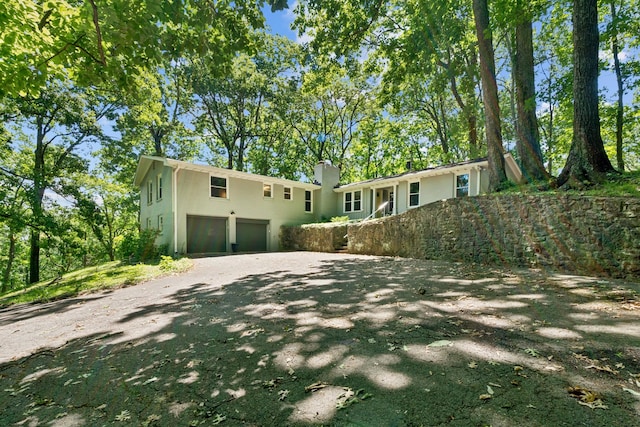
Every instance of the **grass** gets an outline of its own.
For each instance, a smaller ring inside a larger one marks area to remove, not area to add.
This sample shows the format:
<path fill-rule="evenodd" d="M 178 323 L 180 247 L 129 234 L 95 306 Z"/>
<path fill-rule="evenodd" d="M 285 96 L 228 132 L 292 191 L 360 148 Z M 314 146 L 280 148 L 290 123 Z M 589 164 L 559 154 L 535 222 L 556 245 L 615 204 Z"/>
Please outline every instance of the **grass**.
<path fill-rule="evenodd" d="M 611 197 L 640 197 L 640 170 L 636 171 L 609 174 L 604 182 L 590 185 L 580 190 L 571 189 L 567 190 L 564 189 L 552 188 L 546 183 L 537 183 L 521 185 L 513 185 L 499 193 L 502 194 L 517 194 L 534 195 L 538 194 L 542 195 L 547 194 L 572 194 L 584 196 Z"/>
<path fill-rule="evenodd" d="M 173 260 L 169 257 L 163 257 L 159 264 L 140 264 L 130 265 L 115 261 L 74 271 L 52 280 L 42 281 L 28 286 L 22 289 L 12 291 L 0 296 L 0 307 L 23 303 L 35 303 L 46 302 L 80 295 L 105 289 L 118 288 L 137 284 L 153 278 L 174 272 L 187 271 L 192 265 L 192 261 L 186 258 Z"/>

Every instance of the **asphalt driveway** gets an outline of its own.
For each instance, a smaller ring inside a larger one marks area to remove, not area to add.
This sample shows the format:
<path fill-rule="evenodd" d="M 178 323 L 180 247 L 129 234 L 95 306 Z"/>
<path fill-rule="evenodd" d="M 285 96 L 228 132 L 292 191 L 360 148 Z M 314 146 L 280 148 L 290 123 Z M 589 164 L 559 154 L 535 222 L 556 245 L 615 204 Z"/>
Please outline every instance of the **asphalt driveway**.
<path fill-rule="evenodd" d="M 236 255 L 195 260 L 192 271 L 125 288 L 47 304 L 23 306 L 0 310 L 0 425 L 59 426 L 103 425 L 180 426 L 215 425 L 287 426 L 308 425 L 365 426 L 598 426 L 603 425 L 640 426 L 640 288 L 638 283 L 537 271 L 392 258 L 301 252 Z"/>

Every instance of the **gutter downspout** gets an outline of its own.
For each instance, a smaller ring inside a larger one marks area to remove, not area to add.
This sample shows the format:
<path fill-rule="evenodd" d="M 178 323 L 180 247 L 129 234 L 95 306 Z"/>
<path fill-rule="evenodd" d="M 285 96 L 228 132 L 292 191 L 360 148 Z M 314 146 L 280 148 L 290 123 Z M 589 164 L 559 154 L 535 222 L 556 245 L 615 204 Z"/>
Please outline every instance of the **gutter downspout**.
<path fill-rule="evenodd" d="M 177 255 L 178 251 L 178 244 L 177 240 L 178 236 L 177 223 L 178 219 L 177 206 L 177 175 L 180 168 L 176 167 L 173 171 L 172 190 L 173 208 L 172 206 L 173 212 L 173 223 L 174 255 Z"/>

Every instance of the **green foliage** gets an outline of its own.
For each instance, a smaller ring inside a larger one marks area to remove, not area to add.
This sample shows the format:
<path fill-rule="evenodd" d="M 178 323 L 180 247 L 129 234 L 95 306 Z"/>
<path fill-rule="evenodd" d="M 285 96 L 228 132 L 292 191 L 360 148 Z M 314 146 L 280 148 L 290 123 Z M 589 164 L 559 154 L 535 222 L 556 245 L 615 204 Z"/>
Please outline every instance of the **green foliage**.
<path fill-rule="evenodd" d="M 161 271 L 165 273 L 175 273 L 185 271 L 192 266 L 191 261 L 187 258 L 174 259 L 173 257 L 165 255 L 161 255 L 160 260 L 158 266 Z"/>
<path fill-rule="evenodd" d="M 26 303 L 43 302 L 70 297 L 89 292 L 132 285 L 145 281 L 163 274 L 188 270 L 193 265 L 189 259 L 184 258 L 179 260 L 171 261 L 170 268 L 163 269 L 160 265 L 148 265 L 140 264 L 130 265 L 118 262 L 110 262 L 77 270 L 57 277 L 52 280 L 48 280 L 30 285 L 18 290 L 13 290 L 0 295 L 0 307 L 20 303 Z"/>
<path fill-rule="evenodd" d="M 336 216 L 330 218 L 330 222 L 334 223 L 347 222 L 349 221 L 349 217 L 347 216 Z"/>
<path fill-rule="evenodd" d="M 159 246 L 155 243 L 159 231 L 151 229 L 147 229 L 139 232 L 130 232 L 118 239 L 116 251 L 119 259 L 131 263 L 158 260 L 160 256 L 167 253 L 167 247 Z"/>

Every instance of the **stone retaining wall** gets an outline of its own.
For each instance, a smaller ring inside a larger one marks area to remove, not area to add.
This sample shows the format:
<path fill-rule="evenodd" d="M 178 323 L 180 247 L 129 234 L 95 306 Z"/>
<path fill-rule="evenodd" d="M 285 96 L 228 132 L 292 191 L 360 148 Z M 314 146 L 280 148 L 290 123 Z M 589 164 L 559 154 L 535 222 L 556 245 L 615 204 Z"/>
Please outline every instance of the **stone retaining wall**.
<path fill-rule="evenodd" d="M 596 274 L 617 277 L 640 277 L 640 198 L 610 198 L 567 196 L 539 196 L 501 195 L 451 199 L 420 207 L 400 215 L 358 223 L 342 224 L 337 227 L 346 227 L 348 238 L 348 251 L 352 253 L 395 256 L 528 267 L 547 267 L 565 272 Z M 282 246 L 286 249 L 333 251 L 337 249 L 334 237 L 344 231 L 329 231 L 336 225 L 326 224 L 323 229 L 304 226 L 283 232 Z M 319 237 L 324 232 L 329 236 Z"/>

